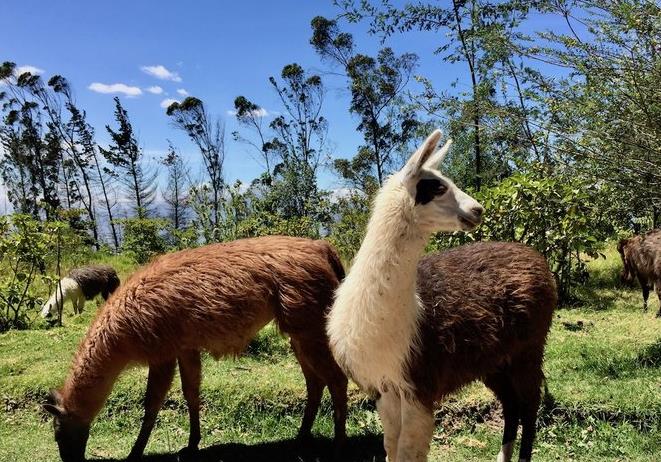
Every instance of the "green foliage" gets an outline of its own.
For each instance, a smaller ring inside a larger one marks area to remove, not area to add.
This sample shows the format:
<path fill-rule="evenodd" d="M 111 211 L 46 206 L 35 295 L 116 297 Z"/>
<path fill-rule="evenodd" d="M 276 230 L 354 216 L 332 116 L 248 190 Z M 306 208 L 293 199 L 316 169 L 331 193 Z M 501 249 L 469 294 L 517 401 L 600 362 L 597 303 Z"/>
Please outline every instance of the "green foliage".
<path fill-rule="evenodd" d="M 155 199 L 156 189 L 155 185 L 156 172 L 145 168 L 142 161 L 143 157 L 143 151 L 139 146 L 127 112 L 122 105 L 119 98 L 115 96 L 115 119 L 118 126 L 117 130 L 113 130 L 109 125 L 105 127 L 112 140 L 112 144 L 106 149 L 100 149 L 106 160 L 114 169 L 106 168 L 106 172 L 119 180 L 124 186 L 133 206 L 135 214 L 138 218 L 145 218 L 153 214 L 151 207 Z"/>
<path fill-rule="evenodd" d="M 62 253 L 73 253 L 80 245 L 81 239 L 63 222 L 41 222 L 27 215 L 0 216 L 0 266 L 3 270 L 0 279 L 0 332 L 12 328 L 25 328 L 29 326 L 43 301 L 36 292 L 33 284 L 39 278 L 50 286 L 57 279 L 57 275 L 53 278 L 46 275 L 47 268 L 58 264 Z"/>
<path fill-rule="evenodd" d="M 548 176 L 543 169 L 539 170 L 533 169 L 527 172 L 518 172 L 495 186 L 472 195 L 483 204 L 486 211 L 483 223 L 477 230 L 469 234 L 460 233 L 447 237 L 438 235 L 431 245 L 432 249 L 455 246 L 477 239 L 522 242 L 539 250 L 547 259 L 555 275 L 561 300 L 568 303 L 571 289 L 574 285 L 584 282 L 586 277 L 585 256 L 597 257 L 605 239 L 613 235 L 617 224 L 614 214 L 609 213 L 609 205 L 613 192 L 605 185 L 596 185 L 587 180 L 568 174 L 560 176 Z"/>
<path fill-rule="evenodd" d="M 117 224 L 123 225 L 123 239 L 121 247 L 122 251 L 131 256 L 137 263 L 142 264 L 146 263 L 154 256 L 165 252 L 168 247 L 166 238 L 168 226 L 167 220 L 160 219 L 136 218 L 118 219 Z"/>
<path fill-rule="evenodd" d="M 357 130 L 363 134 L 364 144 L 358 147 L 358 152 L 352 160 L 341 159 L 335 160 L 334 167 L 341 177 L 368 194 L 373 193 L 373 184 L 382 185 L 386 177 L 399 162 L 401 152 L 409 153 L 409 143 L 415 136 L 419 123 L 416 111 L 410 104 L 406 104 L 403 98 L 404 91 L 417 64 L 418 58 L 414 53 L 407 53 L 397 56 L 392 49 L 387 47 L 380 50 L 375 57 L 356 53 L 352 35 L 345 32 L 341 32 L 336 21 L 317 16 L 312 21 L 313 36 L 310 41 L 320 56 L 338 66 L 346 73 L 348 88 L 352 95 L 349 111 L 360 119 Z"/>
<path fill-rule="evenodd" d="M 339 198 L 332 208 L 333 213 L 336 218 L 330 226 L 329 233 L 327 239 L 334 245 L 344 262 L 350 262 L 358 251 L 365 233 L 370 214 L 370 199 L 363 194 L 356 192 L 352 192 L 346 196 Z"/>

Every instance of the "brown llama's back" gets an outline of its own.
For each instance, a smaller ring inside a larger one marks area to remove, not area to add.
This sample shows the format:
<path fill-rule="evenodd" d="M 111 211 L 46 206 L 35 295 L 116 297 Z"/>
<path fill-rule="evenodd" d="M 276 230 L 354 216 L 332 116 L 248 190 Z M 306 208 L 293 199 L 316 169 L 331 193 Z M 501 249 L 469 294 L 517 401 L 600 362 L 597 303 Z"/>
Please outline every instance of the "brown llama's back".
<path fill-rule="evenodd" d="M 274 236 L 211 245 L 164 255 L 131 276 L 108 301 L 87 336 L 94 336 L 100 329 L 107 344 L 122 350 L 132 361 L 149 362 L 176 357 L 181 350 L 206 350 L 217 356 L 241 353 L 257 331 L 274 318 L 282 331 L 295 334 L 310 328 L 316 311 L 320 326 L 314 328 L 323 333 L 323 314 L 330 303 L 333 292 L 343 274 L 332 263 L 337 257 L 330 245 L 322 241 Z"/>
<path fill-rule="evenodd" d="M 505 368 L 517 361 L 540 362 L 557 299 L 554 279 L 544 258 L 532 248 L 517 243 L 481 242 L 426 256 L 419 264 L 417 278 L 418 292 L 425 306 L 424 314 L 420 322 L 420 351 L 413 355 L 410 372 L 422 402 L 433 402 L 475 380 L 480 380 Z"/>

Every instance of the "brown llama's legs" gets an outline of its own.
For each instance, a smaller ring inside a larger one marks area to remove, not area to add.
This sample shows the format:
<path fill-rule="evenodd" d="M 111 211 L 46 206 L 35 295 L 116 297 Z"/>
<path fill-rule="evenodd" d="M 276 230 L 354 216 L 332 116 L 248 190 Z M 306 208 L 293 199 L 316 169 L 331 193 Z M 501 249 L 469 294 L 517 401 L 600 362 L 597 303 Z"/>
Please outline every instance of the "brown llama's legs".
<path fill-rule="evenodd" d="M 145 413 L 139 435 L 128 457 L 129 460 L 137 460 L 141 458 L 152 430 L 156 421 L 157 415 L 172 382 L 175 370 L 176 363 L 175 359 L 167 362 L 159 364 L 150 364 L 148 378 L 144 407 L 145 407 Z"/>
<path fill-rule="evenodd" d="M 639 275 L 638 278 L 640 284 L 642 289 L 643 297 L 643 311 L 647 313 L 648 307 L 648 297 L 649 299 L 650 286 L 643 276 Z"/>
<path fill-rule="evenodd" d="M 339 370 L 339 366 L 335 365 L 339 372 L 328 383 L 328 385 L 333 404 L 334 420 L 334 442 L 337 451 L 341 450 L 346 441 L 347 397 L 348 380 L 344 374 Z"/>
<path fill-rule="evenodd" d="M 326 343 L 320 343 L 317 336 L 313 340 L 308 341 L 304 339 L 292 337 L 291 344 L 305 377 L 308 396 L 302 425 L 299 434 L 299 438 L 306 438 L 310 436 L 311 429 L 320 404 L 324 386 L 328 386 L 333 404 L 334 430 L 334 441 L 336 456 L 341 451 L 346 441 L 347 395 L 348 379 L 334 360 Z"/>
<path fill-rule="evenodd" d="M 188 445 L 185 451 L 192 452 L 196 452 L 201 438 L 200 427 L 200 397 L 201 367 L 200 352 L 192 350 L 179 356 L 178 361 L 183 393 L 188 405 L 190 425 L 190 429 Z"/>
<path fill-rule="evenodd" d="M 543 373 L 541 368 L 542 358 L 541 353 L 538 358 L 515 364 L 513 364 L 512 383 L 516 392 L 520 407 L 520 414 L 522 428 L 521 445 L 519 455 L 519 462 L 529 462 L 531 459 L 532 449 L 536 434 L 536 426 L 537 416 L 541 400 L 541 386 L 543 378 Z"/>
<path fill-rule="evenodd" d="M 484 381 L 485 385 L 494 392 L 497 398 L 501 403 L 503 409 L 504 427 L 501 449 L 497 457 L 497 462 L 509 462 L 513 454 L 515 441 L 519 423 L 519 404 L 517 398 L 516 393 L 509 376 L 506 372 L 499 372 L 489 376 Z"/>
<path fill-rule="evenodd" d="M 311 438 L 311 430 L 321 402 L 324 386 L 322 378 L 317 375 L 304 354 L 302 348 L 298 342 L 292 338 L 290 341 L 291 346 L 300 365 L 306 382 L 307 396 L 303 419 L 298 434 L 298 439 L 305 440 Z"/>
<path fill-rule="evenodd" d="M 661 318 L 661 280 L 657 280 L 655 283 L 655 291 L 657 295 L 659 302 L 659 309 L 656 315 L 657 318 Z"/>

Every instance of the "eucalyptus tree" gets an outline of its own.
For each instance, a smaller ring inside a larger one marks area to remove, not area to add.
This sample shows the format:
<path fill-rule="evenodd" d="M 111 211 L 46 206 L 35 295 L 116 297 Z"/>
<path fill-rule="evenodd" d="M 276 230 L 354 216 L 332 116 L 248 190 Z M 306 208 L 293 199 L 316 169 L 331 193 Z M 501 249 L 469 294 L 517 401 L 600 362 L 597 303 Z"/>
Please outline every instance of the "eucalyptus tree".
<path fill-rule="evenodd" d="M 45 121 L 39 102 L 32 93 L 32 88 L 41 84 L 40 77 L 27 72 L 16 76 L 16 66 L 10 62 L 4 62 L 0 68 L 0 81 L 4 82 L 3 89 L 0 94 L 4 116 L 0 134 L 4 154 L 0 162 L 3 180 L 8 188 L 8 197 L 17 210 L 31 214 L 38 219 L 42 210 L 48 219 L 60 206 L 59 189 L 59 171 L 61 163 L 60 140 L 57 129 Z"/>
<path fill-rule="evenodd" d="M 398 56 L 388 47 L 381 49 L 375 58 L 356 52 L 352 35 L 340 30 L 336 21 L 319 16 L 313 19 L 311 23 L 313 34 L 310 42 L 321 57 L 335 65 L 341 67 L 348 80 L 348 88 L 351 94 L 350 111 L 360 119 L 357 129 L 363 134 L 364 144 L 358 148 L 358 152 L 352 160 L 340 159 L 335 162 L 334 166 L 341 176 L 368 193 L 376 186 L 382 185 L 393 164 L 399 161 L 395 156 L 396 152 L 408 149 L 408 143 L 415 135 L 419 124 L 414 109 L 405 103 L 403 94 L 416 66 L 418 59 L 414 53 L 406 53 Z"/>
<path fill-rule="evenodd" d="M 112 169 L 106 168 L 107 172 L 115 177 L 124 185 L 128 199 L 132 202 L 136 218 L 146 218 L 153 214 L 151 207 L 155 199 L 156 187 L 155 183 L 156 177 L 156 171 L 145 167 L 142 150 L 139 146 L 127 112 L 122 105 L 119 98 L 114 97 L 115 109 L 114 113 L 117 126 L 116 130 L 107 125 L 106 129 L 112 141 L 106 150 L 101 147 L 101 152 Z"/>
<path fill-rule="evenodd" d="M 269 122 L 267 131 L 256 118 L 267 115 L 259 105 L 242 96 L 235 98 L 235 110 L 238 121 L 245 128 L 252 131 L 257 140 L 251 141 L 238 133 L 234 135 L 236 139 L 248 142 L 260 152 L 268 170 L 262 184 L 266 189 L 262 204 L 271 212 L 275 212 L 285 218 L 318 217 L 323 194 L 319 191 L 317 183 L 317 173 L 327 154 L 327 131 L 328 123 L 322 112 L 325 89 L 320 75 L 307 73 L 300 65 L 293 63 L 283 67 L 279 80 L 270 76 L 269 81 L 280 102 L 279 113 Z"/>
<path fill-rule="evenodd" d="M 223 192 L 225 187 L 224 174 L 225 144 L 224 126 L 219 119 L 213 120 L 208 113 L 203 102 L 199 99 L 191 96 L 186 98 L 181 102 L 174 102 L 167 109 L 167 115 L 171 117 L 172 124 L 177 128 L 185 132 L 197 147 L 200 152 L 208 178 L 208 185 L 204 185 L 204 190 L 208 186 L 211 192 L 210 203 L 212 213 L 210 225 L 218 229 L 222 219 L 222 208 Z"/>
<path fill-rule="evenodd" d="M 556 0 L 543 2 L 543 11 L 561 17 L 568 24 L 566 33 L 547 31 L 540 34 L 540 39 L 547 42 L 529 51 L 537 58 L 568 71 L 568 78 L 551 81 L 540 76 L 539 80 L 545 89 L 544 99 L 553 102 L 553 115 L 551 129 L 554 133 L 555 145 L 581 173 L 612 185 L 623 192 L 617 200 L 633 215 L 649 214 L 653 227 L 661 225 L 661 92 L 658 87 L 661 77 L 661 5 L 651 0 L 621 0 L 617 2 L 601 0 L 569 1 Z"/>
<path fill-rule="evenodd" d="M 119 249 L 119 240 L 113 215 L 113 209 L 116 204 L 116 200 L 110 201 L 110 187 L 109 182 L 111 178 L 102 167 L 96 142 L 94 128 L 87 122 L 86 113 L 76 105 L 69 83 L 65 78 L 59 75 L 55 75 L 49 79 L 48 84 L 55 93 L 62 95 L 65 109 L 69 112 L 69 118 L 66 124 L 66 128 L 72 142 L 76 149 L 76 153 L 80 152 L 78 164 L 90 169 L 91 182 L 97 183 L 101 189 L 103 205 L 106 210 L 110 230 L 115 251 Z M 64 171 L 66 181 L 66 169 Z"/>
<path fill-rule="evenodd" d="M 394 34 L 417 30 L 436 34 L 438 46 L 435 52 L 448 65 L 463 63 L 465 67 L 466 82 L 459 79 L 452 84 L 453 89 L 439 91 L 432 76 L 417 76 L 424 89 L 415 101 L 430 114 L 447 119 L 453 137 L 462 141 L 464 152 L 470 151 L 471 183 L 478 191 L 486 183 L 510 174 L 512 160 L 542 160 L 543 155 L 539 148 L 541 134 L 530 122 L 534 115 L 524 77 L 524 65 L 518 50 L 519 42 L 527 40 L 527 36 L 520 31 L 519 27 L 537 2 L 520 0 L 487 1 L 483 0 L 454 0 L 443 3 L 409 3 L 395 7 L 390 1 L 378 2 L 345 0 L 337 2 L 345 9 L 345 17 L 350 21 L 367 20 L 370 24 L 370 31 L 380 35 L 384 39 Z"/>
<path fill-rule="evenodd" d="M 167 182 L 165 188 L 162 192 L 163 199 L 168 207 L 168 216 L 175 231 L 179 231 L 185 228 L 189 219 L 189 209 L 188 198 L 190 171 L 189 167 L 181 156 L 176 150 L 174 146 L 170 142 L 167 153 L 161 162 L 167 168 Z"/>

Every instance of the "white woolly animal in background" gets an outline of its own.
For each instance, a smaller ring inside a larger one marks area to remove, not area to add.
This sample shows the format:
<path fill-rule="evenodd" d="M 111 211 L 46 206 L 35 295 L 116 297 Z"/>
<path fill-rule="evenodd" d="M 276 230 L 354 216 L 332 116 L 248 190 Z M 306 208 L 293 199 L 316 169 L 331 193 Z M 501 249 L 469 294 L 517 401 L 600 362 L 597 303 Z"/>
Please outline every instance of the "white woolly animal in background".
<path fill-rule="evenodd" d="M 51 317 L 53 313 L 57 313 L 61 311 L 66 301 L 71 301 L 73 305 L 74 313 L 82 312 L 85 301 L 85 299 L 81 289 L 77 282 L 71 278 L 65 277 L 59 281 L 54 292 L 48 300 L 43 306 L 41 312 L 41 316 L 45 318 Z"/>
<path fill-rule="evenodd" d="M 338 289 L 327 327 L 334 356 L 346 373 L 363 389 L 380 396 L 377 405 L 384 429 L 384 439 L 389 462 L 425 461 L 434 426 L 433 411 L 414 398 L 414 384 L 407 380 L 407 366 L 410 356 L 419 343 L 418 324 L 423 308 L 416 294 L 416 269 L 431 232 L 440 231 L 471 230 L 481 221 L 483 209 L 478 202 L 455 186 L 452 181 L 441 174 L 437 168 L 450 146 L 451 140 L 434 153 L 442 133 L 436 129 L 411 157 L 402 169 L 387 180 L 376 197 L 364 240 L 344 281 Z"/>
<path fill-rule="evenodd" d="M 84 307 L 85 301 L 93 299 L 96 295 L 101 294 L 105 301 L 111 295 L 119 285 L 120 281 L 114 269 L 107 265 L 93 265 L 89 266 L 77 268 L 70 271 L 68 275 L 59 281 L 54 292 L 48 300 L 43 306 L 41 312 L 41 317 L 48 318 L 62 311 L 65 302 L 69 300 L 73 303 L 74 313 L 77 314 L 82 313 Z"/>

